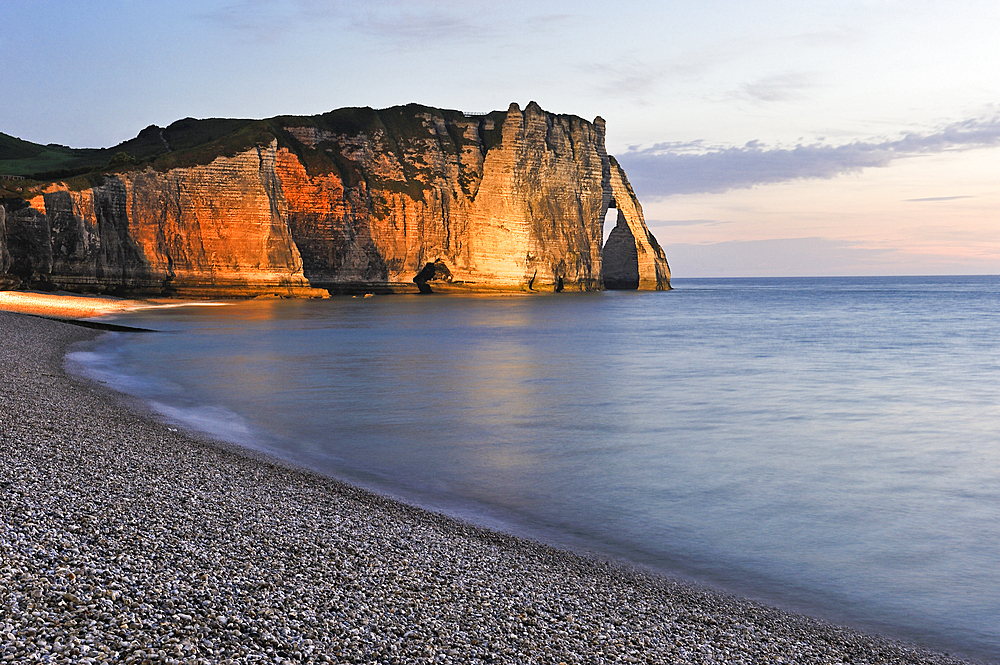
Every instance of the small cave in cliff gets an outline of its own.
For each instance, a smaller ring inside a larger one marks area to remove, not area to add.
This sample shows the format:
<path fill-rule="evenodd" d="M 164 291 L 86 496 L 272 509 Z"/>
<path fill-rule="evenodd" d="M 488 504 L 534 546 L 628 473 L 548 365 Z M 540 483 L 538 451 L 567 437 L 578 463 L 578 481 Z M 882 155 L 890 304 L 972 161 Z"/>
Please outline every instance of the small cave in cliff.
<path fill-rule="evenodd" d="M 420 293 L 427 294 L 433 292 L 429 282 L 437 280 L 437 281 L 452 282 L 452 275 L 447 265 L 439 259 L 434 262 L 430 262 L 426 263 L 419 273 L 413 277 L 413 281 L 417 286 Z"/>
<path fill-rule="evenodd" d="M 639 276 L 638 253 L 635 239 L 622 213 L 618 209 L 616 223 L 606 238 L 602 251 L 602 274 L 605 288 L 609 290 L 637 290 L 639 286 Z"/>

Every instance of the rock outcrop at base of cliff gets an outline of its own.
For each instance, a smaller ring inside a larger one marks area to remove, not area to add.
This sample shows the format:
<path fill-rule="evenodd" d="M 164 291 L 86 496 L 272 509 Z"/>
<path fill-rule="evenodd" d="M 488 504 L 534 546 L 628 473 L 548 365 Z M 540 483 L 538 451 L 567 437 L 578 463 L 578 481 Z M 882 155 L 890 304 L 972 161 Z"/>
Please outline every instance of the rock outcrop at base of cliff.
<path fill-rule="evenodd" d="M 506 111 L 476 117 L 414 105 L 384 109 L 341 109 L 322 116 L 277 118 L 238 127 L 239 132 L 208 145 L 167 154 L 132 169 L 103 175 L 96 184 L 50 183 L 20 206 L 8 203 L 0 226 L 0 273 L 22 284 L 85 291 L 196 295 L 315 295 L 318 291 L 591 290 L 622 287 L 619 272 L 636 273 L 635 289 L 669 289 L 669 270 L 664 254 L 644 224 L 640 206 L 619 164 L 605 152 L 604 121 L 547 113 L 532 102 L 523 112 L 515 103 Z M 617 207 L 620 225 L 628 231 L 602 252 L 602 224 L 608 207 Z M 613 249 L 624 241 L 634 252 Z"/>

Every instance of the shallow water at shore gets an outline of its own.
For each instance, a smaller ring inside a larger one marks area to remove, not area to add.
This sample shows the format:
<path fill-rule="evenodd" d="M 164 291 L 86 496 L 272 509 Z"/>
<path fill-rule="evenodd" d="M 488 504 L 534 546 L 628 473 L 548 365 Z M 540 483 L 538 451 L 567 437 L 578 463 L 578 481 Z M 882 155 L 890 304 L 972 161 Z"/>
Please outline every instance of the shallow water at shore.
<path fill-rule="evenodd" d="M 494 526 L 624 558 L 815 614 L 919 641 L 930 646 L 994 658 L 1000 653 L 1000 577 L 995 544 L 1000 538 L 1000 350 L 996 338 L 1000 313 L 997 278 L 881 278 L 793 280 L 678 280 L 674 293 L 567 294 L 532 297 L 415 297 L 249 302 L 222 308 L 185 308 L 129 314 L 116 321 L 166 331 L 156 335 L 114 335 L 71 357 L 97 379 L 150 401 L 166 417 L 401 497 Z"/>

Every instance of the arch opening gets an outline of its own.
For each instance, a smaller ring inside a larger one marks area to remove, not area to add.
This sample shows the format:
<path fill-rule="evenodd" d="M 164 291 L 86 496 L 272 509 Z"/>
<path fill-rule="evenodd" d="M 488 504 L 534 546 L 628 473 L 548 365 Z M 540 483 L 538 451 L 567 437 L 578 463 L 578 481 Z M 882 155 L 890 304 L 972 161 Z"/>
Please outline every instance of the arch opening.
<path fill-rule="evenodd" d="M 635 239 L 622 213 L 619 208 L 614 226 L 608 232 L 609 222 L 605 222 L 606 239 L 602 249 L 602 274 L 605 288 L 609 290 L 637 290 L 639 286 L 639 276 L 638 253 Z"/>
<path fill-rule="evenodd" d="M 605 246 L 610 235 L 616 224 L 617 218 L 617 204 L 613 196 L 611 196 L 602 223 L 602 230 L 603 234 L 602 241 L 602 248 Z"/>

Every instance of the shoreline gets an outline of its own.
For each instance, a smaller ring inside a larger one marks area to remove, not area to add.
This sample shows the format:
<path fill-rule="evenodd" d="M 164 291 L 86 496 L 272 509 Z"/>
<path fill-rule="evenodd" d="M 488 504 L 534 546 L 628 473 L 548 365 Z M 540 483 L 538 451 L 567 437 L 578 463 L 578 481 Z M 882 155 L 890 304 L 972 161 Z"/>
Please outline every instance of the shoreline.
<path fill-rule="evenodd" d="M 167 426 L 126 396 L 66 373 L 63 366 L 66 349 L 99 333 L 51 320 L 0 312 L 4 343 L 0 351 L 5 379 L 0 395 L 0 480 L 5 496 L 0 534 L 0 628 L 4 636 L 0 658 L 52 654 L 79 661 L 224 662 L 256 659 L 323 662 L 779 662 L 958 663 L 962 661 L 637 570 L 470 525 L 271 460 L 262 455 Z"/>
<path fill-rule="evenodd" d="M 0 291 L 0 311 L 12 312 L 61 319 L 83 319 L 136 310 L 156 306 L 153 301 L 128 299 L 104 296 L 93 296 L 65 293 L 46 293 L 34 291 Z"/>

